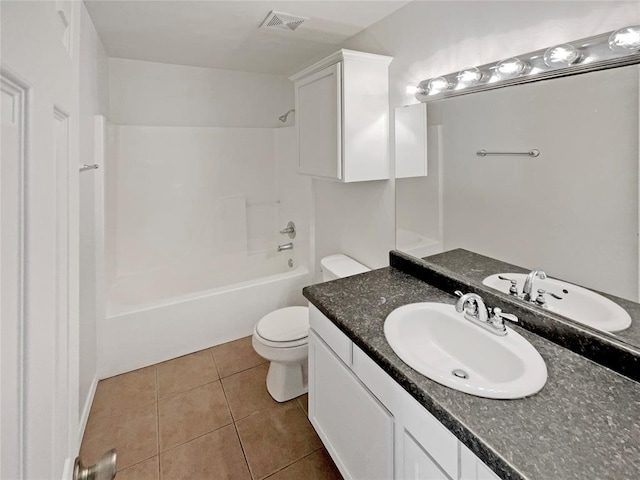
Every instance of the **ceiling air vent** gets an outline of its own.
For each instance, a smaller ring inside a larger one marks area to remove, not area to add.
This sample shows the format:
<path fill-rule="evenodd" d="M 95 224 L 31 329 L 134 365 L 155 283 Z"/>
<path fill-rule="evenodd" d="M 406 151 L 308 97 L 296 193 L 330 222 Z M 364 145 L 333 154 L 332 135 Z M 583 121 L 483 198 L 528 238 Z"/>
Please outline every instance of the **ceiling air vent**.
<path fill-rule="evenodd" d="M 271 11 L 260 26 L 260 28 L 265 28 L 292 31 L 296 30 L 307 18 L 284 13 Z"/>

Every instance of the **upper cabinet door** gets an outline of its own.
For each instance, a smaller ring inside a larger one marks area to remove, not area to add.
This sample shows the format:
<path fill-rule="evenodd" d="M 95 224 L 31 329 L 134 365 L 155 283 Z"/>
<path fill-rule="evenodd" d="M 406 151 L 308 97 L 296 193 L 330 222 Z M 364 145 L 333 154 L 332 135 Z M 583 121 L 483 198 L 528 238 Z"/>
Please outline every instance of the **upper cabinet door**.
<path fill-rule="evenodd" d="M 341 64 L 337 63 L 327 67 L 316 73 L 297 82 L 295 86 L 296 96 L 296 120 L 299 142 L 299 173 L 339 180 L 342 180 L 342 126 L 341 115 L 342 109 L 341 86 Z"/>
<path fill-rule="evenodd" d="M 389 179 L 388 147 L 388 66 L 392 57 L 345 50 L 340 50 L 289 78 L 295 82 L 296 102 L 296 112 L 299 152 L 299 173 L 342 182 L 354 182 Z"/>

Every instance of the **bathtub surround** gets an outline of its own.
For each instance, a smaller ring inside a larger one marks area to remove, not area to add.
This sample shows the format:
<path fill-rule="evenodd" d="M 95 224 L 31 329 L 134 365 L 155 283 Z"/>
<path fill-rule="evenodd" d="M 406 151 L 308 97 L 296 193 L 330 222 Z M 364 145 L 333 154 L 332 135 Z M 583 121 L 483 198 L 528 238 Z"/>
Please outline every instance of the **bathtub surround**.
<path fill-rule="evenodd" d="M 175 65 L 124 59 L 109 59 L 111 125 L 106 155 L 110 161 L 107 170 L 107 308 L 99 333 L 99 369 L 101 378 L 141 367 L 250 334 L 256 321 L 273 309 L 304 303 L 300 291 L 309 280 L 311 181 L 296 174 L 296 129 L 283 126 L 277 118 L 294 105 L 291 84 L 284 76 Z M 279 232 L 291 220 L 298 226 L 293 250 L 277 254 L 276 247 L 283 242 Z"/>
<path fill-rule="evenodd" d="M 358 347 L 458 438 L 469 449 L 502 478 L 525 480 L 553 479 L 580 480 L 587 478 L 636 478 L 640 462 L 640 451 L 637 440 L 640 436 L 637 399 L 640 394 L 640 385 L 524 329 L 512 327 L 532 344 L 544 358 L 549 372 L 548 380 L 541 392 L 529 398 L 505 401 L 480 398 L 445 387 L 417 373 L 398 358 L 385 339 L 383 328 L 385 317 L 397 307 L 414 302 L 431 302 L 455 303 L 456 297 L 395 268 L 390 267 L 336 281 L 305 288 L 304 295 Z M 611 398 L 611 392 L 615 392 L 615 402 Z"/>

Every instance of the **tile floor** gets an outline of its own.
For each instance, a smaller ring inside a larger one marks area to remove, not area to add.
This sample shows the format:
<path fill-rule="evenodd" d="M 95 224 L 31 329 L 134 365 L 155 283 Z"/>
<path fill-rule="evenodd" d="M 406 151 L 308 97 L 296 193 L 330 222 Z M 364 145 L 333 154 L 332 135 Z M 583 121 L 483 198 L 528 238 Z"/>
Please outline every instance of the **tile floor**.
<path fill-rule="evenodd" d="M 99 382 L 83 440 L 80 454 L 84 464 L 91 464 L 112 447 L 118 451 L 118 473 L 115 480 L 206 480 L 211 479 L 330 480 L 342 478 L 307 418 L 307 395 L 279 405 L 269 396 L 265 384 L 268 363 L 253 351 L 250 336 L 242 339 L 104 380 Z"/>

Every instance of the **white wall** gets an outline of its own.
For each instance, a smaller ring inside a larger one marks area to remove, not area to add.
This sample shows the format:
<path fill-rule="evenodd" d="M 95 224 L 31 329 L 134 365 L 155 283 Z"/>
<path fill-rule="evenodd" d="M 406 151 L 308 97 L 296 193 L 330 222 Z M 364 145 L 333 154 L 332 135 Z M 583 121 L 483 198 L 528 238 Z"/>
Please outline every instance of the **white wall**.
<path fill-rule="evenodd" d="M 98 183 L 102 181 L 102 170 L 91 170 L 80 173 L 80 313 L 80 331 L 80 370 L 79 395 L 81 415 L 92 395 L 91 388 L 97 373 L 96 335 L 97 309 L 97 282 L 96 233 L 95 226 L 97 210 L 104 207 L 95 203 L 95 194 Z M 82 2 L 80 29 L 80 82 L 79 86 L 80 106 L 79 145 L 81 162 L 90 164 L 94 163 L 94 115 L 107 115 L 109 99 L 108 84 L 108 60 L 102 44 L 84 4 Z"/>
<path fill-rule="evenodd" d="M 390 91 L 391 125 L 394 107 L 417 102 L 406 90 L 407 85 L 415 85 L 424 79 L 538 49 L 550 45 L 593 35 L 640 22 L 640 2 L 593 2 L 589 1 L 545 2 L 464 1 L 457 2 L 415 1 L 348 40 L 342 47 L 393 56 L 394 60 L 390 66 Z M 394 182 L 369 182 L 359 185 L 341 185 L 317 181 L 315 186 L 316 257 L 342 250 L 374 268 L 386 264 L 388 252 L 394 245 Z M 393 129 L 392 125 L 390 144 L 391 152 L 390 157 L 393 165 Z"/>
<path fill-rule="evenodd" d="M 133 60 L 110 58 L 109 62 L 110 76 L 110 121 L 120 125 L 236 127 L 280 127 L 278 117 L 294 106 L 293 89 L 286 77 L 273 75 L 216 69 L 183 66 Z"/>

